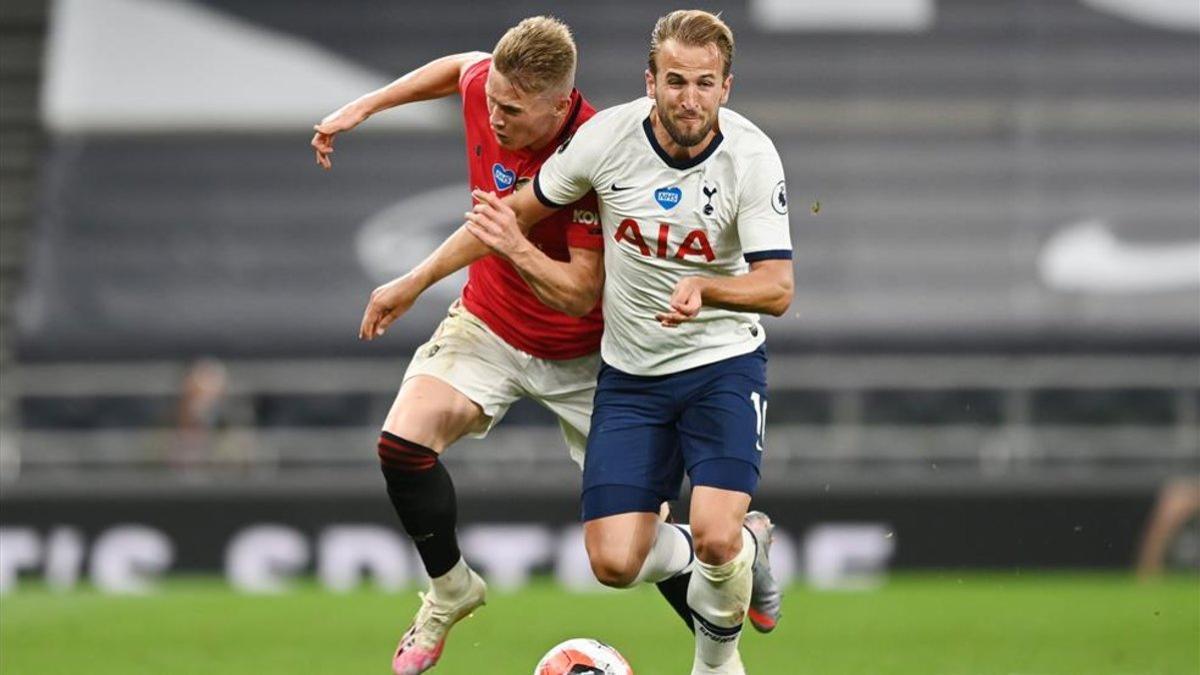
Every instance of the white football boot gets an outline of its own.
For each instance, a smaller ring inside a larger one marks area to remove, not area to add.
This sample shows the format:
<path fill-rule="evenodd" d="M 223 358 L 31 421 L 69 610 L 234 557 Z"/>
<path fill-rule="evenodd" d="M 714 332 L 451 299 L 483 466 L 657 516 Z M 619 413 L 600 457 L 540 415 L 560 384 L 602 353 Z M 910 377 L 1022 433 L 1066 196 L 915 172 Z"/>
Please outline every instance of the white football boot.
<path fill-rule="evenodd" d="M 432 668 L 438 661 L 444 649 L 448 633 L 457 622 L 471 614 L 473 610 L 485 604 L 486 584 L 482 578 L 472 570 L 468 569 L 469 583 L 465 592 L 452 600 L 443 600 L 437 597 L 433 590 L 420 594 L 422 602 L 412 624 L 401 639 L 392 660 L 392 669 L 395 675 L 418 675 Z"/>

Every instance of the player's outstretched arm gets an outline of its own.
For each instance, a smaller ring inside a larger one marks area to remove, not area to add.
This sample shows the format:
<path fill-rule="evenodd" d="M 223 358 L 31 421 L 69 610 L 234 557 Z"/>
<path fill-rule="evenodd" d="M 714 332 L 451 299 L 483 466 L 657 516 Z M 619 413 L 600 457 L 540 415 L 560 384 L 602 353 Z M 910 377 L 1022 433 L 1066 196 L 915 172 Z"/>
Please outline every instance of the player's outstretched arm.
<path fill-rule="evenodd" d="M 748 274 L 726 277 L 685 277 L 678 282 L 672 295 L 669 309 L 655 316 L 665 327 L 674 327 L 697 316 L 703 305 L 737 311 L 760 313 L 781 316 L 790 306 L 794 292 L 794 277 L 791 259 L 772 259 L 752 262 Z"/>
<path fill-rule="evenodd" d="M 333 141 L 337 133 L 351 130 L 375 113 L 407 103 L 449 96 L 457 91 L 459 78 L 470 66 L 489 55 L 483 52 L 468 52 L 439 58 L 404 75 L 386 86 L 361 96 L 328 115 L 314 126 L 315 134 L 310 144 L 315 151 L 317 164 L 328 170 L 332 165 L 330 156 L 333 152 Z"/>
<path fill-rule="evenodd" d="M 371 294 L 360 325 L 359 338 L 368 341 L 382 335 L 393 322 L 407 312 L 425 290 L 439 281 L 491 253 L 490 249 L 469 233 L 465 227 L 460 227 L 432 253 L 408 273 L 376 288 Z"/>
<path fill-rule="evenodd" d="M 530 242 L 525 235 L 533 225 L 556 211 L 541 203 L 532 193 L 532 188 L 527 186 L 503 200 L 492 193 L 475 190 L 472 195 L 478 200 L 472 211 L 467 213 L 467 230 L 490 248 L 510 261 L 543 303 L 571 316 L 584 316 L 594 308 L 599 298 L 604 280 L 603 251 L 571 247 L 571 261 L 565 262 L 552 259 Z"/>
<path fill-rule="evenodd" d="M 421 294 L 433 284 L 495 251 L 467 230 L 472 225 L 469 221 L 457 230 L 410 272 L 376 288 L 371 294 L 360 325 L 359 338 L 365 340 L 371 340 L 382 335 L 393 322 L 409 310 Z M 524 235 L 534 224 L 554 211 L 543 207 L 534 197 L 534 206 L 516 204 L 530 219 L 515 227 L 519 237 L 524 241 Z M 501 200 L 487 193 L 501 207 L 515 215 L 511 205 L 518 200 L 518 194 L 510 195 Z"/>

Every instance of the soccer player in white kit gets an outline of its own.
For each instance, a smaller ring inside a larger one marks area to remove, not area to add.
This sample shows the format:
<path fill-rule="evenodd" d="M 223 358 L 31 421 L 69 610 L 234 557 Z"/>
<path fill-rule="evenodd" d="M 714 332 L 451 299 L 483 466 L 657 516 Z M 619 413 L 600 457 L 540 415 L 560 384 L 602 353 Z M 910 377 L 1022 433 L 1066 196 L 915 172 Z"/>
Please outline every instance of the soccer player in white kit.
<path fill-rule="evenodd" d="M 414 271 L 376 289 L 364 314 L 360 334 L 365 340 L 379 336 L 413 304 L 422 291 L 437 280 L 473 262 L 471 281 L 431 341 L 417 351 L 381 434 L 379 450 L 389 496 L 407 531 L 411 532 L 431 581 L 431 590 L 393 657 L 396 673 L 423 673 L 438 661 L 451 626 L 483 602 L 483 583 L 457 551 L 454 486 L 437 456 L 460 436 L 472 431 L 486 433 L 516 398 L 533 397 L 559 414 L 572 457 L 581 462 L 591 413 L 600 338 L 599 285 L 582 295 L 565 290 L 551 299 L 535 295 L 513 269 L 467 232 L 460 229 Z M 539 165 L 594 111 L 571 87 L 576 49 L 565 24 L 546 17 L 532 17 L 506 32 L 493 54 L 469 53 L 441 58 L 341 108 L 318 125 L 312 143 L 320 166 L 329 169 L 334 135 L 351 130 L 374 112 L 413 100 L 449 95 L 457 90 L 462 94 L 471 186 L 494 185 L 503 194 L 535 174 Z M 582 202 L 543 222 L 531 237 L 549 267 L 570 267 L 575 275 L 600 268 L 601 237 L 592 206 Z M 750 513 L 744 524 L 762 544 L 754 570 L 752 622 L 759 631 L 772 631 L 779 617 L 780 595 L 765 554 L 770 542 L 771 522 L 760 514 Z M 671 577 L 636 579 L 653 582 L 691 628 L 694 623 L 685 603 L 690 568 L 673 564 Z M 654 523 L 680 540 L 688 536 L 686 526 Z M 691 547 L 674 558 L 687 563 Z"/>
<path fill-rule="evenodd" d="M 648 97 L 600 112 L 547 160 L 532 183 L 504 201 L 480 191 L 467 229 L 511 262 L 539 295 L 568 284 L 561 277 L 575 273 L 570 267 L 549 268 L 521 231 L 592 189 L 597 192 L 605 242 L 604 273 L 587 280 L 593 289 L 602 283 L 605 320 L 601 366 L 584 469 L 583 514 L 588 555 L 598 578 L 611 586 L 672 575 L 681 563 L 683 546 L 696 557 L 686 598 L 697 628 L 692 673 L 744 673 L 736 645 L 751 600 L 751 568 L 758 544 L 741 525 L 759 478 L 766 408 L 765 335 L 757 314 L 783 315 L 793 298 L 792 255 L 782 163 L 771 141 L 747 119 L 722 107 L 731 89 L 732 32 L 717 16 L 699 10 L 679 10 L 660 19 L 653 32 L 646 83 Z M 676 498 L 685 469 L 692 485 L 691 538 L 659 536 L 654 524 L 659 503 Z"/>

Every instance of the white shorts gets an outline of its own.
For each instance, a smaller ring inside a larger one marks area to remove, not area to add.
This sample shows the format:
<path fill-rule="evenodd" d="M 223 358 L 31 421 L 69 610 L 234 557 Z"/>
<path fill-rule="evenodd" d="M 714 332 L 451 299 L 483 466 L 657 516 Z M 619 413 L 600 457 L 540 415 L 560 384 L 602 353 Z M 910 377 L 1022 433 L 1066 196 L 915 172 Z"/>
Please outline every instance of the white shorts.
<path fill-rule="evenodd" d="M 480 406 L 489 419 L 485 427 L 468 435 L 474 438 L 483 438 L 517 400 L 527 397 L 543 405 L 557 416 L 572 459 L 582 467 L 590 423 L 599 365 L 599 353 L 568 360 L 554 360 L 535 357 L 510 345 L 490 330 L 483 321 L 471 313 L 456 300 L 430 339 L 417 349 L 404 376 L 404 381 L 418 375 L 430 376 L 445 382 Z"/>

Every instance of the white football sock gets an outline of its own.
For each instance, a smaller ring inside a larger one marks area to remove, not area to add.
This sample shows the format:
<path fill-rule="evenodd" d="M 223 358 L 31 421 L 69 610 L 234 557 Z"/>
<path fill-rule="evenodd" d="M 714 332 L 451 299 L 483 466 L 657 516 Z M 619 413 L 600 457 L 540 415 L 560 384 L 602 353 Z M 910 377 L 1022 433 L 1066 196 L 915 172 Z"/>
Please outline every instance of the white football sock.
<path fill-rule="evenodd" d="M 457 599 L 470 587 L 469 567 L 461 556 L 458 561 L 451 569 L 441 576 L 430 580 L 435 597 L 441 600 L 448 600 L 452 601 Z"/>
<path fill-rule="evenodd" d="M 694 556 L 690 529 L 686 526 L 658 522 L 655 541 L 632 585 L 643 582 L 656 583 L 692 570 Z"/>
<path fill-rule="evenodd" d="M 692 674 L 697 675 L 742 675 L 744 671 L 738 652 L 742 623 L 750 601 L 752 585 L 752 567 L 755 554 L 755 544 L 751 535 L 742 528 L 742 549 L 732 560 L 720 565 L 709 565 L 697 559 L 688 589 L 687 599 L 695 621 L 695 634 L 696 646 Z"/>

